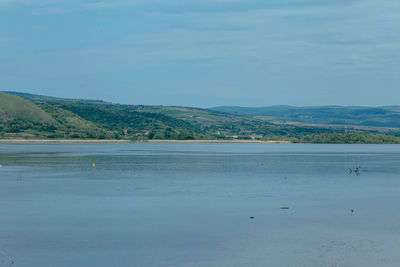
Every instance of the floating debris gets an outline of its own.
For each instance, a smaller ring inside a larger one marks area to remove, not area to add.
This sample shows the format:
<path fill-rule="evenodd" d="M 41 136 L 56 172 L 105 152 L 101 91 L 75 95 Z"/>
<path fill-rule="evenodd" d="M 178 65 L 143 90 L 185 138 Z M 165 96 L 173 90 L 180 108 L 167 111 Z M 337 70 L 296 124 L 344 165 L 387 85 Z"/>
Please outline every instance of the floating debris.
<path fill-rule="evenodd" d="M 14 260 L 10 257 L 3 251 L 0 250 L 0 255 L 2 255 L 9 261 L 9 265 L 8 265 L 9 267 L 13 265 L 14 264 Z M 3 260 L 2 262 L 4 262 Z"/>
<path fill-rule="evenodd" d="M 354 210 L 352 209 L 350 209 L 350 211 L 351 217 L 354 213 Z"/>
<path fill-rule="evenodd" d="M 254 219 L 255 217 L 254 216 L 250 216 L 250 219 Z"/>
<path fill-rule="evenodd" d="M 282 210 L 288 210 L 290 208 L 288 206 L 284 206 L 279 208 Z"/>

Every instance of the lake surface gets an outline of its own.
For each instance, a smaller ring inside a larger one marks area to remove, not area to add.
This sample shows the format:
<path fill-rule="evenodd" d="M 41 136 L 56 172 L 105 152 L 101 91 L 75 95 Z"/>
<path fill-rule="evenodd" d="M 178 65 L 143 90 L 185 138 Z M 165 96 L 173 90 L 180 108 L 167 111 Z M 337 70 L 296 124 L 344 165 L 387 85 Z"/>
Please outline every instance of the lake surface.
<path fill-rule="evenodd" d="M 400 145 L 314 145 L 292 144 L 41 144 L 0 144 L 0 249 L 15 261 L 12 267 L 105 266 L 313 266 L 352 267 L 400 266 Z M 348 169 L 361 165 L 361 175 L 350 174 Z M 9 260 L 0 251 L 0 266 L 8 266 Z"/>

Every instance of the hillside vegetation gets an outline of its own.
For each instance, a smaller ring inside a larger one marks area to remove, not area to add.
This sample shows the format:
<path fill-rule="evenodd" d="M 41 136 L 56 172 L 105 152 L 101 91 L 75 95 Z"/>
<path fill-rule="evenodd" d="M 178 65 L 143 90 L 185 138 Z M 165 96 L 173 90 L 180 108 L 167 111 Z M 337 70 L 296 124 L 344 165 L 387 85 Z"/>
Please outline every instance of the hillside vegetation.
<path fill-rule="evenodd" d="M 187 107 L 130 105 L 123 105 L 97 100 L 66 99 L 15 92 L 0 93 L 0 138 L 43 138 L 116 139 L 141 140 L 156 139 L 175 139 L 179 140 L 194 139 L 253 139 L 286 140 L 294 142 L 329 143 L 400 143 L 399 133 L 396 129 L 350 126 L 343 127 L 335 125 L 302 125 L 289 120 L 285 122 L 282 118 L 294 117 L 294 111 L 286 107 L 280 107 L 283 112 L 274 111 L 273 115 L 280 115 L 279 119 L 252 114 L 243 107 L 240 112 L 233 108 L 229 110 L 219 108 L 213 109 L 203 109 Z M 314 119 L 318 116 L 327 120 L 329 116 L 313 109 Z"/>
<path fill-rule="evenodd" d="M 54 119 L 48 114 L 38 107 L 33 103 L 16 96 L 2 93 L 0 93 L 0 113 L 1 121 L 5 122 L 9 121 L 18 120 L 29 121 L 34 123 L 54 122 Z"/>

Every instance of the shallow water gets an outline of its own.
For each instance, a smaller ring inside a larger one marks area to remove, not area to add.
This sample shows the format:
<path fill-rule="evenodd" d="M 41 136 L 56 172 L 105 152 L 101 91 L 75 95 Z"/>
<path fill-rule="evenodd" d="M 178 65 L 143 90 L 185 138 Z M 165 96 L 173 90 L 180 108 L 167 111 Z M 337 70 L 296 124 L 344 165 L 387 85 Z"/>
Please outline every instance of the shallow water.
<path fill-rule="evenodd" d="M 313 145 L 291 144 L 0 144 L 0 249 L 15 261 L 14 266 L 240 266 L 372 266 L 400 266 L 400 177 L 400 145 Z M 361 164 L 361 175 L 350 175 L 348 169 Z M 0 253 L 0 266 L 8 266 L 8 259 Z M 281 210 L 282 206 L 288 206 L 289 210 Z"/>

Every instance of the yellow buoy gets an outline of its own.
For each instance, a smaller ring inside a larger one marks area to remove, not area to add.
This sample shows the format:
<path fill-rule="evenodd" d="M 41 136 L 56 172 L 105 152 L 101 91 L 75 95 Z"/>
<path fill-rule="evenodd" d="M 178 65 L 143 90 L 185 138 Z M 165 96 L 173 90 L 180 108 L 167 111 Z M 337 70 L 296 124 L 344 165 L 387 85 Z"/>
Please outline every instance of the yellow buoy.
<path fill-rule="evenodd" d="M 94 167 L 97 165 L 93 162 L 92 165 Z"/>

